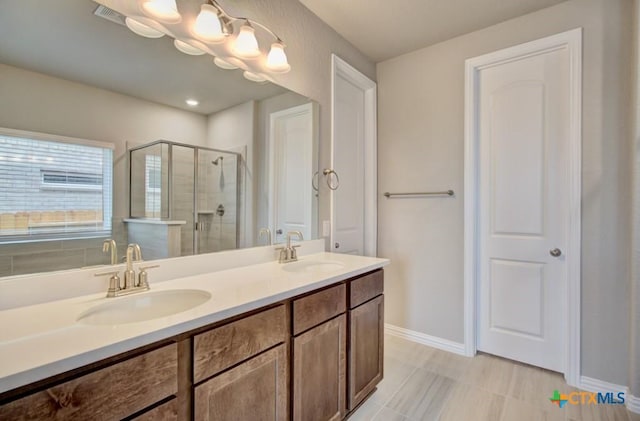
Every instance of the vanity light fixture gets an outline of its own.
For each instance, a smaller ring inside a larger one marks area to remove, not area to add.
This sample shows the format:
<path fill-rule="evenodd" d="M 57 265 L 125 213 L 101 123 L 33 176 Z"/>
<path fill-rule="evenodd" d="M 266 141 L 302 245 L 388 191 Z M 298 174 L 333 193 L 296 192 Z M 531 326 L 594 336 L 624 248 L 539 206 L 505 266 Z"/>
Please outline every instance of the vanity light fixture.
<path fill-rule="evenodd" d="M 125 17 L 125 24 L 130 30 L 138 35 L 149 38 L 160 38 L 164 36 L 164 33 L 149 26 L 143 23 L 136 19 L 129 17 Z"/>
<path fill-rule="evenodd" d="M 235 40 L 233 48 L 234 54 L 240 58 L 249 59 L 257 58 L 260 54 L 260 52 L 257 40 L 255 36 L 255 30 L 247 19 L 244 24 L 241 26 L 240 31 Z"/>
<path fill-rule="evenodd" d="M 243 76 L 248 80 L 259 83 L 263 82 L 267 81 L 265 80 L 267 79 L 262 76 L 252 72 L 248 71 L 243 71 Z"/>
<path fill-rule="evenodd" d="M 225 60 L 218 57 L 214 57 L 214 63 L 219 67 L 226 70 L 231 70 L 238 69 L 238 66 L 235 65 Z"/>
<path fill-rule="evenodd" d="M 206 42 L 217 43 L 224 41 L 228 33 L 226 29 L 226 25 L 221 21 L 220 14 L 220 10 L 210 4 L 203 4 L 192 29 L 192 33 L 199 39 Z"/>
<path fill-rule="evenodd" d="M 178 39 L 174 39 L 174 45 L 177 49 L 183 53 L 196 56 L 202 55 L 206 54 L 204 53 L 206 52 L 185 42 Z"/>
<path fill-rule="evenodd" d="M 266 66 L 270 71 L 278 73 L 285 73 L 289 71 L 291 67 L 288 62 L 287 57 L 284 51 L 284 45 L 281 40 L 278 40 L 272 44 L 267 59 Z"/>
<path fill-rule="evenodd" d="M 179 23 L 181 20 L 181 16 L 177 9 L 176 0 L 145 0 L 142 4 L 143 11 L 151 17 L 161 22 L 171 24 Z"/>
<path fill-rule="evenodd" d="M 199 105 L 199 101 L 190 98 L 185 101 L 187 105 L 191 107 L 195 107 Z"/>
<path fill-rule="evenodd" d="M 281 39 L 271 30 L 263 24 L 245 17 L 230 16 L 215 0 L 205 0 L 195 20 L 187 19 L 184 23 L 177 7 L 176 0 L 141 0 L 141 9 L 148 18 L 127 17 L 132 23 L 127 25 L 134 33 L 148 37 L 160 37 L 163 33 L 172 34 L 174 28 L 165 28 L 166 24 L 174 25 L 183 22 L 182 33 L 190 33 L 193 38 L 188 42 L 183 39 L 176 39 L 174 43 L 179 50 L 187 54 L 197 55 L 208 53 L 216 56 L 214 60 L 219 67 L 230 70 L 240 67 L 247 71 L 245 78 L 262 83 L 269 73 L 287 73 L 291 68 L 284 50 L 285 46 Z M 260 48 L 258 38 L 262 39 L 266 36 L 272 40 L 268 55 L 264 56 Z M 194 42 L 203 43 L 202 47 L 193 46 Z M 146 25 L 145 19 L 152 21 L 153 25 Z M 157 30 L 158 26 L 166 31 Z"/>

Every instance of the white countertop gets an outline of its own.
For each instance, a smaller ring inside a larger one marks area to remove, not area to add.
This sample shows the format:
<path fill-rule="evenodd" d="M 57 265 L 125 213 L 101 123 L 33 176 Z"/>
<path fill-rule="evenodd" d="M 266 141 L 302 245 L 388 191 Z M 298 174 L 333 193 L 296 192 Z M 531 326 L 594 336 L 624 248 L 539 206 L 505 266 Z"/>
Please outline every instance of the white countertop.
<path fill-rule="evenodd" d="M 287 264 L 272 262 L 207 273 L 155 283 L 150 272 L 151 292 L 175 289 L 195 289 L 209 292 L 213 298 L 192 309 L 166 317 L 140 322 L 108 326 L 93 326 L 77 322 L 78 316 L 92 307 L 110 301 L 132 297 L 105 298 L 105 292 L 27 306 L 0 311 L 0 393 L 58 374 L 197 328 L 362 274 L 387 265 L 390 261 L 386 259 L 328 253 L 318 253 L 302 257 L 298 261 L 337 262 L 344 266 L 329 272 L 293 272 L 286 270 Z"/>

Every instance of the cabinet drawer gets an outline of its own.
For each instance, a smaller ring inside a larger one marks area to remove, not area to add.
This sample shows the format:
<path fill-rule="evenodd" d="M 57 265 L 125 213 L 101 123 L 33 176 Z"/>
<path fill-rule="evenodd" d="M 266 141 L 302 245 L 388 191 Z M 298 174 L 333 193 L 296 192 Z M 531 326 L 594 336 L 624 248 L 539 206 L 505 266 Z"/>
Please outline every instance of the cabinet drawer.
<path fill-rule="evenodd" d="M 209 377 L 233 365 L 249 358 L 273 346 L 285 341 L 287 336 L 286 315 L 284 304 L 276 307 L 228 324 L 198 335 L 194 336 L 194 379 L 196 383 Z"/>
<path fill-rule="evenodd" d="M 346 311 L 346 286 L 342 284 L 293 301 L 293 334 L 296 335 L 304 331 L 336 316 Z"/>
<path fill-rule="evenodd" d="M 150 410 L 139 416 L 132 419 L 132 421 L 178 421 L 178 402 L 177 397 L 171 400 Z"/>
<path fill-rule="evenodd" d="M 368 274 L 356 279 L 352 280 L 350 284 L 350 308 L 354 308 L 371 299 L 383 293 L 383 279 L 384 277 L 382 269 L 378 271 Z"/>
<path fill-rule="evenodd" d="M 177 344 L 172 344 L 141 355 L 14 401 L 0 407 L 0 419 L 9 420 L 37 419 L 84 420 L 109 420 L 125 418 L 167 397 L 177 393 Z"/>

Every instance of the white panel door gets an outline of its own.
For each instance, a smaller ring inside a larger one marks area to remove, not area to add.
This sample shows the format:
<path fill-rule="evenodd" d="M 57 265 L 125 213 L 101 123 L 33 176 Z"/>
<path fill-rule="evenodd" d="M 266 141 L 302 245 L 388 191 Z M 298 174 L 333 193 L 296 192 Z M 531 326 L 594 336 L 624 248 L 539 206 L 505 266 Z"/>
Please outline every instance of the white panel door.
<path fill-rule="evenodd" d="M 296 230 L 302 232 L 305 239 L 311 239 L 312 234 L 313 190 L 311 186 L 313 174 L 313 105 L 310 103 L 270 114 L 271 132 L 271 158 L 270 162 L 271 186 L 270 223 L 275 242 L 285 242 L 287 232 Z"/>
<path fill-rule="evenodd" d="M 332 238 L 333 242 L 331 251 L 335 252 L 360 255 L 364 255 L 364 223 L 365 219 L 364 198 L 365 173 L 364 162 L 364 136 L 365 130 L 364 123 L 365 97 L 363 89 L 355 85 L 350 81 L 338 75 L 334 82 L 334 111 L 333 167 L 339 177 L 339 188 L 333 192 L 332 227 Z M 329 183 L 337 182 L 336 178 L 330 178 Z"/>
<path fill-rule="evenodd" d="M 565 342 L 566 264 L 562 251 L 567 244 L 569 183 L 567 170 L 569 161 L 569 54 L 566 47 L 534 54 L 530 54 L 481 69 L 478 75 L 478 125 L 480 162 L 479 171 L 479 311 L 477 348 L 482 351 L 557 371 L 563 371 Z"/>

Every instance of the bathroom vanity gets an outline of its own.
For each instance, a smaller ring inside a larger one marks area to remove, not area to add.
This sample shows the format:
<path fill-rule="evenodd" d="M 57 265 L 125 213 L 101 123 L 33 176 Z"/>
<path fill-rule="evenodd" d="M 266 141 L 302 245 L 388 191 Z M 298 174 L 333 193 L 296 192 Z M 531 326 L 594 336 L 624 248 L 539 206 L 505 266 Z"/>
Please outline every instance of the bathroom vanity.
<path fill-rule="evenodd" d="M 170 290 L 177 287 L 208 291 L 212 298 L 205 303 L 176 315 L 121 325 L 111 325 L 103 320 L 95 326 L 73 326 L 0 343 L 0 359 L 21 348 L 21 340 L 33 345 L 49 343 L 53 353 L 68 356 L 59 360 L 24 355 L 33 361 L 3 379 L 0 397 L 0 419 L 73 419 L 202 420 L 341 420 L 363 402 L 383 377 L 383 266 L 389 262 L 383 259 L 319 253 L 301 258 L 298 262 L 281 265 L 271 262 L 152 284 L 152 290 Z M 73 346 L 58 343 L 73 334 L 97 336 L 91 348 L 69 351 Z M 75 313 L 84 305 L 90 309 L 106 299 L 76 297 Z M 13 312 L 19 317 L 28 307 L 0 312 Z M 12 370 L 4 358 L 2 374 Z M 39 307 L 55 305 L 47 303 L 30 307 L 37 312 Z M 45 355 L 49 350 L 44 347 L 36 351 Z"/>

